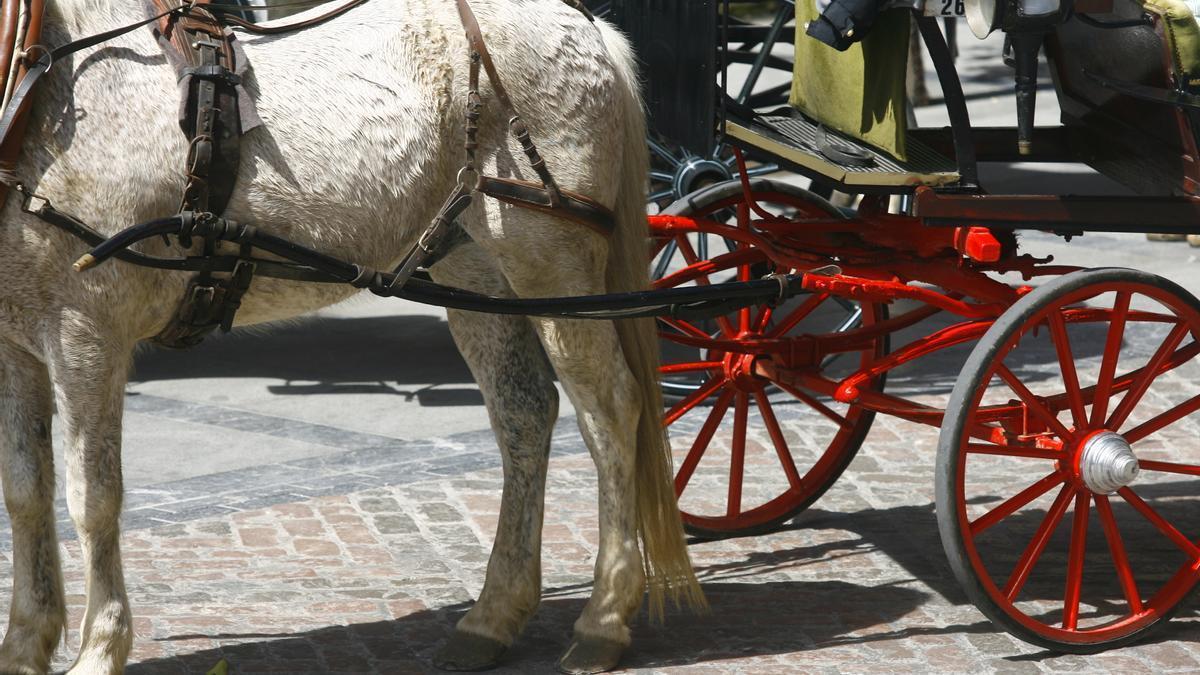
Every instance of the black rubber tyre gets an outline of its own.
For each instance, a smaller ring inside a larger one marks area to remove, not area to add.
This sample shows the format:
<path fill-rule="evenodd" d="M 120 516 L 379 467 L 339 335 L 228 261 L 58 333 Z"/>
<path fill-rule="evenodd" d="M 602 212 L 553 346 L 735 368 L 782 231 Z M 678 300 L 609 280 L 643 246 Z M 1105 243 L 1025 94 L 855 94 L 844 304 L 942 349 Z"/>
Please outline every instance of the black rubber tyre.
<path fill-rule="evenodd" d="M 1150 608 L 1154 616 L 1130 607 L 1129 616 L 1083 629 L 1043 623 L 1045 612 L 1033 617 L 1016 607 L 1018 590 L 1008 596 L 1007 607 L 1001 606 L 988 589 L 999 589 L 991 574 L 985 582 L 968 553 L 968 535 L 977 561 L 983 561 L 975 543 L 980 534 L 965 533 L 966 505 L 970 497 L 963 486 L 968 425 L 997 369 L 997 362 L 1020 347 L 1019 340 L 1047 322 L 1051 314 L 1098 295 L 1129 287 L 1159 294 L 1154 299 L 1171 298 L 1193 317 L 1182 316 L 1180 323 L 1191 318 L 1190 333 L 1196 338 L 1200 313 L 1200 302 L 1189 292 L 1169 280 L 1144 272 L 1119 268 L 1102 268 L 1074 272 L 1042 285 L 1013 304 L 986 332 L 967 359 L 948 402 L 940 436 L 936 466 L 936 508 L 940 537 L 953 573 L 971 601 L 995 624 L 1023 641 L 1057 652 L 1091 654 L 1139 641 L 1166 623 L 1195 594 L 1198 584 L 1189 590 L 1165 594 L 1168 607 Z M 1076 437 L 1102 430 L 1093 423 L 1081 429 L 1069 428 Z M 1069 468 L 1055 460 L 1055 465 L 1064 474 L 1064 489 L 1072 486 Z M 1090 499 L 1098 499 L 1086 485 L 1074 485 L 1075 495 L 1087 492 Z M 1063 521 L 1064 507 L 1055 526 L 1044 537 L 1047 541 Z M 1063 441 L 1063 458 L 1071 457 L 1070 445 Z M 1081 561 L 1087 553 L 1086 537 L 1079 552 Z M 1040 559 L 1040 553 L 1027 564 L 1033 570 Z M 1133 594 L 1140 599 L 1141 594 L 1135 585 Z M 1044 522 L 1050 522 L 1051 506 Z M 1082 561 L 1078 573 L 1082 580 Z M 1082 533 L 1087 531 L 1085 518 Z"/>

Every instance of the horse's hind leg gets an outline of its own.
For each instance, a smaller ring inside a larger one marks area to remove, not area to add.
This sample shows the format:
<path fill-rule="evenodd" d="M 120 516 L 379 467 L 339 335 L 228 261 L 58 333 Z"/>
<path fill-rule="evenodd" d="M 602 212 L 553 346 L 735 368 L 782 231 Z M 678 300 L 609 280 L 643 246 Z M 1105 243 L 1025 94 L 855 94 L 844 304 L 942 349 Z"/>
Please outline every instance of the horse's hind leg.
<path fill-rule="evenodd" d="M 79 655 L 70 672 L 89 675 L 122 672 L 133 641 L 132 620 L 125 588 L 119 545 L 119 520 L 123 490 L 120 456 L 124 388 L 132 353 L 132 345 L 121 345 L 121 340 L 92 326 L 89 321 L 73 317 L 67 319 L 51 361 L 51 374 L 58 393 L 58 408 L 66 433 L 65 455 L 68 505 L 79 539 L 85 566 L 86 602 Z"/>
<path fill-rule="evenodd" d="M 50 428 L 53 410 L 51 386 L 45 365 L 26 352 L 0 339 L 0 466 L 5 502 L 12 526 L 13 584 L 9 623 L 0 651 L 0 673 L 43 673 L 48 670 L 51 657 L 65 626 L 65 610 L 53 506 L 54 494 L 54 475 Z"/>
<path fill-rule="evenodd" d="M 436 666 L 451 670 L 476 670 L 494 665 L 520 632 L 539 604 L 541 589 L 540 547 L 545 485 L 551 430 L 558 411 L 558 394 L 553 385 L 551 369 L 528 319 L 520 317 L 451 311 L 447 314 L 454 338 L 481 389 L 503 459 L 504 483 L 497 533 L 489 561 L 485 583 L 477 602 L 458 624 L 453 635 L 433 659 Z M 490 294 L 512 294 L 489 260 L 481 258 L 477 247 L 467 245 L 432 270 L 437 281 Z"/>
<path fill-rule="evenodd" d="M 631 639 L 628 625 L 640 606 L 645 588 L 645 577 L 638 539 L 637 487 L 635 483 L 639 418 L 642 407 L 642 390 L 627 363 L 616 327 L 608 321 L 533 319 L 533 323 L 556 373 L 578 412 L 578 425 L 597 470 L 599 501 L 599 542 L 592 595 L 575 625 L 574 640 L 558 667 L 567 673 L 598 672 L 614 668 Z M 499 243 L 503 248 L 498 258 L 511 285 L 520 297 L 605 294 L 608 243 L 597 235 L 585 234 L 578 226 L 526 210 L 508 211 L 501 221 L 512 239 Z"/>

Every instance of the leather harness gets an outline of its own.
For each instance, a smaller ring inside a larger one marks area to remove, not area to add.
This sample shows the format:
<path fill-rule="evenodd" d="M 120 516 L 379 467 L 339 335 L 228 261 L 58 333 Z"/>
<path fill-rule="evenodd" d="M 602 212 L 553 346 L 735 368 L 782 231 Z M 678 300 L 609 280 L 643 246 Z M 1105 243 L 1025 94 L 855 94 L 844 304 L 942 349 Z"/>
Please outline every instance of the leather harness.
<path fill-rule="evenodd" d="M 257 265 L 277 273 L 271 275 L 289 279 L 272 262 L 253 259 L 247 236 L 237 256 L 217 255 L 218 223 L 231 198 L 240 160 L 240 135 L 245 132 L 240 122 L 238 56 L 228 24 L 259 34 L 274 34 L 315 26 L 368 0 L 347 0 L 324 14 L 284 25 L 258 26 L 230 14 L 245 7 L 206 0 L 193 0 L 181 5 L 175 0 L 150 0 L 155 11 L 150 19 L 50 49 L 38 46 L 42 55 L 30 65 L 34 47 L 26 48 L 21 80 L 14 91 L 10 107 L 0 117 L 0 163 L 20 149 L 19 137 L 31 88 L 56 59 L 152 23 L 161 42 L 182 65 L 181 74 L 189 79 L 181 125 L 189 141 L 181 213 L 186 224 L 179 233 L 180 244 L 190 249 L 193 231 L 203 236 L 203 255 L 193 259 L 204 260 L 168 325 L 152 339 L 161 345 L 180 348 L 193 346 L 214 329 L 230 330 L 242 297 L 249 288 Z M 616 225 L 612 211 L 589 197 L 560 188 L 547 168 L 500 79 L 484 41 L 482 31 L 466 0 L 455 0 L 470 46 L 470 89 L 468 96 L 465 149 L 467 158 L 451 195 L 389 280 L 388 289 L 398 290 L 418 268 L 460 239 L 448 235 L 462 232 L 454 222 L 478 192 L 515 206 L 551 213 L 608 236 Z M 481 68 L 486 74 L 498 103 L 509 117 L 508 125 L 541 183 L 480 175 L 476 165 L 477 135 L 482 108 L 479 86 Z M 20 185 L 14 186 L 26 196 L 24 210 L 80 238 L 93 239 L 98 235 L 79 221 L 56 210 L 44 199 Z M 362 267 L 352 285 L 380 290 L 382 274 Z M 24 45 L 36 45 L 43 0 L 31 0 L 38 21 L 31 21 Z M 154 259 L 128 251 L 124 258 L 141 264 Z M 579 0 L 562 0 L 593 19 Z M 313 5 L 315 0 L 299 0 L 275 6 Z M 0 24 L 0 45 L 5 44 L 7 24 Z M 21 0 L 3 0 L 4 13 Z"/>
<path fill-rule="evenodd" d="M 464 144 L 466 159 L 458 175 L 458 182 L 441 209 L 396 270 L 391 287 L 396 288 L 404 284 L 418 268 L 439 253 L 454 228 L 455 219 L 469 206 L 476 192 L 515 206 L 553 214 L 589 228 L 605 236 L 611 235 L 616 219 L 610 210 L 587 196 L 560 188 L 549 171 L 504 85 L 488 50 L 479 24 L 467 0 L 456 0 L 457 8 L 468 40 L 470 64 Z M 509 131 L 520 145 L 541 184 L 524 180 L 481 175 L 477 163 L 477 135 L 483 107 L 480 91 L 480 68 L 489 80 L 494 95 L 508 119 Z M 365 288 L 377 281 L 374 270 L 366 269 L 355 284 Z M 563 0 L 593 21 L 592 15 L 576 0 Z"/>
<path fill-rule="evenodd" d="M 188 79 L 184 118 L 181 125 L 189 143 L 185 167 L 186 181 L 179 210 L 221 214 L 227 208 L 237 176 L 240 159 L 240 114 L 235 57 L 231 36 L 214 15 L 203 8 L 208 0 L 200 0 L 186 13 L 170 13 L 159 19 L 155 29 L 160 39 L 184 65 L 182 72 Z M 208 269 L 203 269 L 190 280 L 184 295 L 167 326 L 152 339 L 157 343 L 171 348 L 185 348 L 199 343 L 208 332 L 217 327 L 229 331 L 243 295 L 249 288 L 254 272 L 253 262 L 239 261 L 229 278 L 218 278 Z M 204 255 L 216 254 L 216 242 L 207 237 L 202 243 Z M 151 0 L 158 13 L 171 8 L 170 0 Z"/>

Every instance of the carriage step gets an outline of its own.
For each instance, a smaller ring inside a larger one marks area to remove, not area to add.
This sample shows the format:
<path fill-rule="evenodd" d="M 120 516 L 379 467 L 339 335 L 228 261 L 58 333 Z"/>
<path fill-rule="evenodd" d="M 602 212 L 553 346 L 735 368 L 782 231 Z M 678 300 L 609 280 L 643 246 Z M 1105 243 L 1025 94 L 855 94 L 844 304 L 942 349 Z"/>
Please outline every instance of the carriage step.
<path fill-rule="evenodd" d="M 825 129 L 799 112 L 788 114 L 767 114 L 750 121 L 730 115 L 726 122 L 726 134 L 740 144 L 769 153 L 807 174 L 822 177 L 853 192 L 866 188 L 902 189 L 918 185 L 941 186 L 956 184 L 960 179 L 955 162 L 939 153 L 910 135 L 906 140 L 909 158 L 905 161 L 900 161 L 867 144 L 831 130 Z M 833 142 L 841 152 L 822 152 L 818 148 Z M 842 156 L 845 161 L 838 161 L 837 156 Z M 862 157 L 867 161 L 855 161 Z"/>

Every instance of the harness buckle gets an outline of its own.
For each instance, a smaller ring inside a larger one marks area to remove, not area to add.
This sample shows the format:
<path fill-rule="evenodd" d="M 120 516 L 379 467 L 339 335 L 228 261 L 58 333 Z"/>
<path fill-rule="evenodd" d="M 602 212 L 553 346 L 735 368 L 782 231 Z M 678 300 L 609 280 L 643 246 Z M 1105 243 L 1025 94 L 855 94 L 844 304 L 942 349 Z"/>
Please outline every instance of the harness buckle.
<path fill-rule="evenodd" d="M 182 70 L 182 75 L 185 76 L 189 75 L 198 79 L 224 83 L 230 86 L 239 86 L 242 82 L 241 77 L 229 69 L 221 65 L 212 64 L 208 65 L 202 65 L 190 68 L 186 68 Z"/>
<path fill-rule="evenodd" d="M 51 203 L 49 199 L 41 196 L 35 192 L 30 190 L 22 183 L 17 183 L 13 187 L 17 192 L 24 196 L 24 200 L 21 208 L 23 212 L 39 216 L 45 213 L 47 209 L 51 208 Z"/>
<path fill-rule="evenodd" d="M 30 65 L 30 61 L 31 55 L 39 51 L 44 54 L 47 60 L 46 71 L 48 72 L 54 64 L 54 59 L 53 54 L 50 49 L 40 44 L 33 44 L 20 51 L 17 57 L 23 61 L 25 61 L 27 66 Z M 34 63 L 41 60 L 38 58 Z"/>

